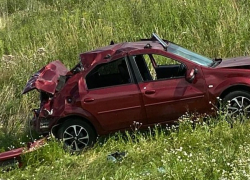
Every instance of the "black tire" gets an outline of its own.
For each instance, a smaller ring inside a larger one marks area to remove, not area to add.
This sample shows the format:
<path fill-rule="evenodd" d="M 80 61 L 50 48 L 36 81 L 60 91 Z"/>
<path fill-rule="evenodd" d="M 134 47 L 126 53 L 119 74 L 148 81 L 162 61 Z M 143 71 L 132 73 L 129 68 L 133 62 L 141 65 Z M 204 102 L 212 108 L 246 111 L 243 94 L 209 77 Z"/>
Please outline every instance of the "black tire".
<path fill-rule="evenodd" d="M 95 143 L 97 137 L 95 131 L 91 126 L 90 124 L 86 122 L 79 118 L 75 119 L 69 119 L 64 122 L 60 127 L 58 131 L 57 136 L 63 143 L 65 149 L 70 151 L 71 152 L 79 152 L 88 147 L 89 147 Z"/>
<path fill-rule="evenodd" d="M 223 100 L 225 103 L 230 102 L 230 105 L 228 107 L 228 111 L 229 111 L 231 115 L 237 115 L 241 114 L 248 115 L 250 114 L 250 93 L 249 93 L 245 91 L 235 91 L 231 92 L 224 97 Z"/>

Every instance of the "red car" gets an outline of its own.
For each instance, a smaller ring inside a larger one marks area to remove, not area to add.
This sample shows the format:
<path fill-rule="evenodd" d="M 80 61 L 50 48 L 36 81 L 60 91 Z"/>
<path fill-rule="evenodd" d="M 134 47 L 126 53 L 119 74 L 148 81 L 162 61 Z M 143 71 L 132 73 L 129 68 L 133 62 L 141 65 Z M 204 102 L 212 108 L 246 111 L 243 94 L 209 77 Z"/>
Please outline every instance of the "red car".
<path fill-rule="evenodd" d="M 97 136 L 106 134 L 120 130 L 125 130 L 130 128 L 134 121 L 142 123 L 142 126 L 149 126 L 158 123 L 170 123 L 177 120 L 182 115 L 186 112 L 190 112 L 211 113 L 211 103 L 216 104 L 216 97 L 219 97 L 225 101 L 231 101 L 229 109 L 232 113 L 248 112 L 250 108 L 250 57 L 241 57 L 225 60 L 217 59 L 213 60 L 204 56 L 195 53 L 166 40 L 162 40 L 154 33 L 151 39 L 146 39 L 136 42 L 129 42 L 114 44 L 92 51 L 80 54 L 80 62 L 70 71 L 59 61 L 54 61 L 44 67 L 34 75 L 28 82 L 23 92 L 26 93 L 31 90 L 36 89 L 40 92 L 41 101 L 39 109 L 34 110 L 34 118 L 30 121 L 36 131 L 42 134 L 47 133 L 51 131 L 64 142 L 65 146 L 69 148 L 73 151 L 79 151 L 95 142 Z"/>

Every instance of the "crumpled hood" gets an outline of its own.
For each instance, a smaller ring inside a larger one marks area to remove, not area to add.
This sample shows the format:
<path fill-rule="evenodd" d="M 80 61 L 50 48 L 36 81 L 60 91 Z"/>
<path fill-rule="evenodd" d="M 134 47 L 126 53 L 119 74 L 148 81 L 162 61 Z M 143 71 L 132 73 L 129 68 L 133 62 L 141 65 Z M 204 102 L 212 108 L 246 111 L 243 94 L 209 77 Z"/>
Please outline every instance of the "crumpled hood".
<path fill-rule="evenodd" d="M 249 66 L 250 64 L 250 56 L 244 56 L 242 57 L 230 58 L 222 60 L 222 62 L 217 66 L 215 67 L 218 68 L 230 68 L 242 66 Z"/>
<path fill-rule="evenodd" d="M 33 75 L 29 81 L 27 83 L 22 93 L 24 94 L 32 90 L 36 89 L 49 93 L 53 95 L 57 88 L 59 82 L 60 84 L 61 79 L 65 80 L 65 78 L 61 78 L 61 77 L 65 77 L 69 70 L 58 60 L 57 60 L 55 61 L 54 61 L 45 66 Z"/>

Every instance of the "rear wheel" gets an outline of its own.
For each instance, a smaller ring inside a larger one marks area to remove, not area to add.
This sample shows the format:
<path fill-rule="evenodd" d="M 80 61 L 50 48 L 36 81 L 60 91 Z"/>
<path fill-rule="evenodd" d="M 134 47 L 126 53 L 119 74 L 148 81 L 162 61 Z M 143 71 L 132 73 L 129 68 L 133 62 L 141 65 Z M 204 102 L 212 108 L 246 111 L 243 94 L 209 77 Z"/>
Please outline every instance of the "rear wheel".
<path fill-rule="evenodd" d="M 64 145 L 65 149 L 66 149 L 72 152 L 77 152 L 81 151 L 85 148 L 90 146 L 93 145 L 96 140 L 96 134 L 93 128 L 86 122 L 80 119 L 68 119 L 61 125 L 58 131 L 58 138 L 61 139 Z"/>
<path fill-rule="evenodd" d="M 248 92 L 244 91 L 234 91 L 226 95 L 223 99 L 224 102 L 230 102 L 229 107 L 228 105 L 228 110 L 230 114 L 234 116 L 239 115 L 249 115 L 250 113 L 250 94 Z"/>

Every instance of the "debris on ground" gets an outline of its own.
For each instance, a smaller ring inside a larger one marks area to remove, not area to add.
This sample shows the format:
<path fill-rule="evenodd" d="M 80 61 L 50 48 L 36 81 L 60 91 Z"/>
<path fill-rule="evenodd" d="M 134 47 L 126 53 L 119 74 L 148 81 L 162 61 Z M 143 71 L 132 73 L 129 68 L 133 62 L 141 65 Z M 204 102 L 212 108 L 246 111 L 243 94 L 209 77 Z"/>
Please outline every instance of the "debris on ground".
<path fill-rule="evenodd" d="M 107 157 L 107 159 L 108 161 L 116 163 L 118 161 L 122 161 L 125 156 L 126 158 L 127 153 L 125 152 L 118 152 L 117 150 L 117 152 L 109 154 Z"/>
<path fill-rule="evenodd" d="M 23 147 L 15 149 L 1 153 L 0 154 L 0 167 L 4 168 L 5 169 L 11 169 L 17 167 L 21 167 L 22 165 L 21 155 L 31 152 L 40 148 L 45 144 L 46 140 L 46 138 L 42 138 L 42 139 L 33 142 L 29 142 L 26 147 Z"/>

